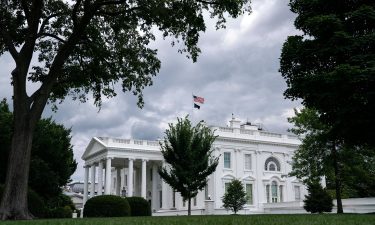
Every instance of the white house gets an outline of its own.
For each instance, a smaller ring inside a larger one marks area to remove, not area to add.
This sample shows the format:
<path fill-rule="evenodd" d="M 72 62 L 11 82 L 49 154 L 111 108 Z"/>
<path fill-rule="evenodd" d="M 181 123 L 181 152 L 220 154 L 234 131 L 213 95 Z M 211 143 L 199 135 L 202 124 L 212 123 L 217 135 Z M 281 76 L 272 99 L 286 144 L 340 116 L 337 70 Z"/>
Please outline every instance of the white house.
<path fill-rule="evenodd" d="M 244 210 L 239 213 L 289 213 L 304 212 L 301 206 L 305 194 L 307 194 L 306 188 L 297 178 L 287 176 L 291 169 L 291 162 L 293 154 L 301 143 L 297 136 L 267 132 L 252 124 L 248 123 L 241 124 L 239 120 L 232 118 L 228 127 L 211 127 L 218 136 L 213 145 L 215 156 L 220 156 L 220 162 L 215 172 L 208 177 L 208 186 L 200 192 L 196 198 L 192 200 L 192 214 L 224 214 L 228 213 L 223 207 L 222 199 L 227 185 L 231 180 L 236 178 L 242 181 L 247 193 L 247 203 Z M 157 172 L 158 167 L 164 165 L 158 141 L 124 139 L 101 137 L 93 137 L 82 157 L 85 163 L 84 203 L 94 192 L 94 195 L 110 194 L 132 196 L 142 196 L 150 202 L 155 215 L 181 215 L 186 213 L 187 205 L 178 193 L 174 192 L 170 186 L 163 182 Z M 89 188 L 89 184 L 98 183 L 97 189 L 94 184 Z"/>

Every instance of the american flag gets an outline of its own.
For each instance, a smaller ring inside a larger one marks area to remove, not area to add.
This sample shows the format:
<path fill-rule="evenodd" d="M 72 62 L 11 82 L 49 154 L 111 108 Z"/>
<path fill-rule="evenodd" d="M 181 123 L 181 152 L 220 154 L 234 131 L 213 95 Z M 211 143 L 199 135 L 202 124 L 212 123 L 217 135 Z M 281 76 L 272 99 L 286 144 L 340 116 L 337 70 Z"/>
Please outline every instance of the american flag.
<path fill-rule="evenodd" d="M 202 97 L 200 97 L 193 95 L 194 102 L 198 102 L 199 103 L 204 104 L 204 98 Z"/>

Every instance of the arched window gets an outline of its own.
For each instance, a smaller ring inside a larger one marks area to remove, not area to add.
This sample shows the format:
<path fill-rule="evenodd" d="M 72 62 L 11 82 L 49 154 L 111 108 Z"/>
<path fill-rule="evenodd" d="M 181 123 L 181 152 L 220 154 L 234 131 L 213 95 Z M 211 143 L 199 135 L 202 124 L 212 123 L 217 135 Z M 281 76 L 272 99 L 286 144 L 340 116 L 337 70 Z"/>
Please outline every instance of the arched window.
<path fill-rule="evenodd" d="M 274 157 L 269 157 L 265 162 L 265 170 L 268 171 L 280 171 L 280 164 L 278 160 Z"/>

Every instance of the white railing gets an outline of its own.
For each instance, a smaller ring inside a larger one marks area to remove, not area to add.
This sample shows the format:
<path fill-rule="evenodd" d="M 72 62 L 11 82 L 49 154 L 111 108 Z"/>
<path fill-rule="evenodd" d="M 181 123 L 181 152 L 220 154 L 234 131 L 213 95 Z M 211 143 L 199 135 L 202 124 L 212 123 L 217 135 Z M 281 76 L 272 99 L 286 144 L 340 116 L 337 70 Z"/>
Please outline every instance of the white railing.
<path fill-rule="evenodd" d="M 221 127 L 219 127 L 219 131 L 224 132 L 233 133 L 233 128 Z"/>
<path fill-rule="evenodd" d="M 143 141 L 141 140 L 134 140 L 134 144 L 137 145 L 143 145 Z"/>
<path fill-rule="evenodd" d="M 240 133 L 243 134 L 245 134 L 254 135 L 254 131 L 250 130 L 240 129 Z"/>
<path fill-rule="evenodd" d="M 111 140 L 115 143 L 130 144 L 130 139 L 122 139 L 114 138 Z"/>
<path fill-rule="evenodd" d="M 272 137 L 281 138 L 282 138 L 282 135 L 277 133 L 265 132 L 260 132 L 260 136 Z"/>
<path fill-rule="evenodd" d="M 159 146 L 159 142 L 157 141 L 147 141 L 147 145 L 152 146 Z"/>

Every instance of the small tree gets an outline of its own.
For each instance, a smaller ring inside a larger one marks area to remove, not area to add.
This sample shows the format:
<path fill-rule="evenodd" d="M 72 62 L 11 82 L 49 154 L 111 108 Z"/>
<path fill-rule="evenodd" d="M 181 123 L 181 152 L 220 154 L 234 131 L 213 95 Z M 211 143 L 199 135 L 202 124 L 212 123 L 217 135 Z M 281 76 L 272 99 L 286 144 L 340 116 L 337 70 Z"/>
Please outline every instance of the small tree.
<path fill-rule="evenodd" d="M 313 183 L 309 183 L 308 186 L 309 195 L 307 195 L 304 201 L 304 209 L 309 212 L 313 213 L 317 213 L 330 212 L 332 211 L 333 203 L 332 204 L 333 199 L 325 189 L 323 189 L 319 182 L 315 182 Z"/>
<path fill-rule="evenodd" d="M 234 211 L 235 215 L 239 210 L 243 209 L 243 207 L 246 203 L 246 193 L 242 184 L 240 180 L 234 179 L 234 180 L 230 182 L 228 187 L 222 199 L 225 208 Z"/>
<path fill-rule="evenodd" d="M 203 125 L 202 120 L 194 128 L 187 117 L 183 119 L 178 118 L 177 125 L 169 124 L 169 129 L 166 130 L 164 141 L 160 143 L 161 147 L 161 151 L 165 161 L 170 166 L 160 168 L 158 172 L 164 181 L 170 185 L 174 189 L 182 195 L 184 201 L 188 199 L 188 215 L 191 215 L 191 198 L 195 197 L 198 193 L 201 190 L 207 185 L 207 176 L 214 172 L 218 164 L 219 157 L 212 157 L 212 145 L 216 137 L 211 129 Z"/>

